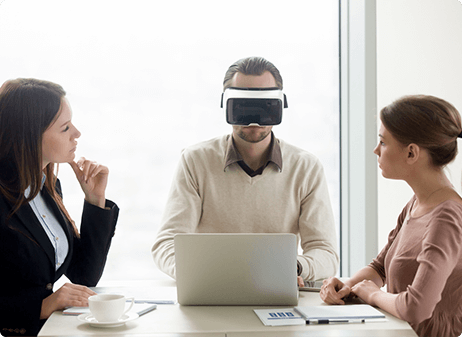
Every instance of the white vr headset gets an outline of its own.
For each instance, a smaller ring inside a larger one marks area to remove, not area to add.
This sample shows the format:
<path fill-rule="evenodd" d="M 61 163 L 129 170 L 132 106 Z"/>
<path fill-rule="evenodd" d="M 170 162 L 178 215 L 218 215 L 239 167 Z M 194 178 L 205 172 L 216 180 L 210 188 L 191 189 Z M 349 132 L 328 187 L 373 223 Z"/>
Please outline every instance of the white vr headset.
<path fill-rule="evenodd" d="M 281 124 L 283 108 L 288 108 L 287 100 L 285 94 L 278 87 L 264 88 L 243 88 L 231 87 L 226 89 L 222 95 L 221 107 L 225 109 L 226 119 L 227 123 L 234 125 L 256 125 L 261 126 L 276 125 Z"/>

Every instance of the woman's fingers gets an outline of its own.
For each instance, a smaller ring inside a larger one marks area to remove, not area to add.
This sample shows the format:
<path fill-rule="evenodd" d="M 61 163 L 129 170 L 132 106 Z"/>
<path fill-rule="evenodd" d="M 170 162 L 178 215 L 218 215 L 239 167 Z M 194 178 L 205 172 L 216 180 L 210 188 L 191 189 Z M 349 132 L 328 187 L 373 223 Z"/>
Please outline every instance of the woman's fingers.
<path fill-rule="evenodd" d="M 87 287 L 79 285 L 72 284 L 70 283 L 66 283 L 56 292 L 57 296 L 57 301 L 60 305 L 61 309 L 68 306 L 88 306 L 88 298 L 91 296 L 96 295 L 96 293 Z"/>
<path fill-rule="evenodd" d="M 105 171 L 108 171 L 106 167 L 97 163 L 97 162 L 85 159 L 84 156 L 77 161 L 77 164 L 79 168 L 83 174 L 84 180 L 86 183 L 90 179 L 95 177 L 95 176 L 101 172 L 106 173 Z"/>
<path fill-rule="evenodd" d="M 323 286 L 321 287 L 320 296 L 323 301 L 329 304 L 345 304 L 343 298 L 349 295 L 350 291 L 349 287 L 344 284 L 336 278 L 332 277 L 323 281 Z"/>
<path fill-rule="evenodd" d="M 85 195 L 86 200 L 95 205 L 103 208 L 105 204 L 105 190 L 107 185 L 109 170 L 106 166 L 100 164 L 94 161 L 88 160 L 83 157 L 76 162 L 71 162 L 69 163 L 74 171 Z"/>
<path fill-rule="evenodd" d="M 88 298 L 96 293 L 90 289 L 84 286 L 67 283 L 60 288 L 42 301 L 42 304 L 40 318 L 43 319 L 47 319 L 54 311 L 63 309 L 70 306 L 88 306 Z"/>
<path fill-rule="evenodd" d="M 109 173 L 109 169 L 105 166 L 94 161 L 88 160 L 83 157 L 76 162 L 73 161 L 69 163 L 76 174 L 78 178 L 82 178 L 86 183 L 90 179 L 96 177 L 99 173 L 106 175 Z"/>
<path fill-rule="evenodd" d="M 69 162 L 69 163 L 75 174 L 79 182 L 83 181 L 83 175 L 78 164 L 75 162 L 73 161 Z"/>

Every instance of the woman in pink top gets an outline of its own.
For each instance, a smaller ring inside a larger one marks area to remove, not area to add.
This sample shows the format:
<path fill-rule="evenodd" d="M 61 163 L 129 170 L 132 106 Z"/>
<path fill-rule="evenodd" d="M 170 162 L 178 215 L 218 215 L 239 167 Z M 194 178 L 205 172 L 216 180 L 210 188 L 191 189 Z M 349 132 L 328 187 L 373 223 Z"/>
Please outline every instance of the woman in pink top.
<path fill-rule="evenodd" d="M 344 298 L 354 294 L 367 303 L 378 307 L 404 320 L 408 321 L 419 336 L 459 336 L 462 331 L 462 200 L 444 173 L 443 168 L 454 159 L 457 153 L 457 139 L 462 130 L 461 118 L 457 110 L 448 102 L 432 96 L 405 96 L 381 110 L 380 117 L 382 122 L 379 132 L 380 141 L 374 151 L 377 155 L 379 165 L 385 178 L 405 180 L 415 193 L 398 218 L 397 227 L 390 233 L 387 244 L 373 262 L 356 273 L 348 280 L 343 282 L 334 277 L 325 280 L 320 293 L 321 298 L 328 304 L 344 304 Z M 386 285 L 386 292 L 379 289 Z"/>

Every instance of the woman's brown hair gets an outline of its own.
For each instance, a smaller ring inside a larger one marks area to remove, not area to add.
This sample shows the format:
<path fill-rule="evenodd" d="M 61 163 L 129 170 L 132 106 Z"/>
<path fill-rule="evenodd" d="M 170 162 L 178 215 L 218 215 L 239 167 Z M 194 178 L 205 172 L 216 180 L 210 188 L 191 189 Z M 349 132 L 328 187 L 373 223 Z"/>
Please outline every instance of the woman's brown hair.
<path fill-rule="evenodd" d="M 380 118 L 385 128 L 400 142 L 404 145 L 408 145 L 413 143 L 428 150 L 432 161 L 433 165 L 437 167 L 443 167 L 452 161 L 457 154 L 457 138 L 462 131 L 461 118 L 460 114 L 454 106 L 445 100 L 432 96 L 426 95 L 412 95 L 402 97 L 382 109 L 380 113 Z"/>
<path fill-rule="evenodd" d="M 16 213 L 20 207 L 34 199 L 38 194 L 42 186 L 42 177 L 44 172 L 46 176 L 45 187 L 71 225 L 75 235 L 80 236 L 74 222 L 65 208 L 60 195 L 56 190 L 57 177 L 54 171 L 54 164 L 50 163 L 42 170 L 42 138 L 43 134 L 59 115 L 62 101 L 66 93 L 60 85 L 48 81 L 21 78 L 5 82 L 0 91 L 0 193 L 14 205 L 10 217 Z M 30 186 L 30 194 L 26 197 L 24 192 Z"/>

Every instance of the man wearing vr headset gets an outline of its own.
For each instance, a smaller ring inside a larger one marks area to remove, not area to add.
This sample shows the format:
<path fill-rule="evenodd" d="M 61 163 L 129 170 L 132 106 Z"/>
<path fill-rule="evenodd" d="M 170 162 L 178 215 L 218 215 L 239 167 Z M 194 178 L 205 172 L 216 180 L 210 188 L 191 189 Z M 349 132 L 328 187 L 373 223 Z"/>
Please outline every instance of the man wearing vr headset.
<path fill-rule="evenodd" d="M 246 233 L 297 233 L 303 253 L 297 257 L 298 275 L 305 280 L 316 280 L 335 275 L 339 264 L 335 226 L 324 171 L 318 159 L 308 152 L 293 146 L 275 137 L 271 128 L 281 122 L 283 108 L 287 106 L 280 73 L 273 64 L 262 58 L 251 57 L 238 61 L 229 68 L 225 76 L 222 103 L 227 122 L 233 126 L 232 134 L 223 136 L 191 146 L 183 151 L 162 220 L 162 224 L 152 251 L 155 262 L 162 271 L 175 279 L 175 259 L 173 238 L 175 234 L 200 232 L 211 233 L 241 232 Z"/>

